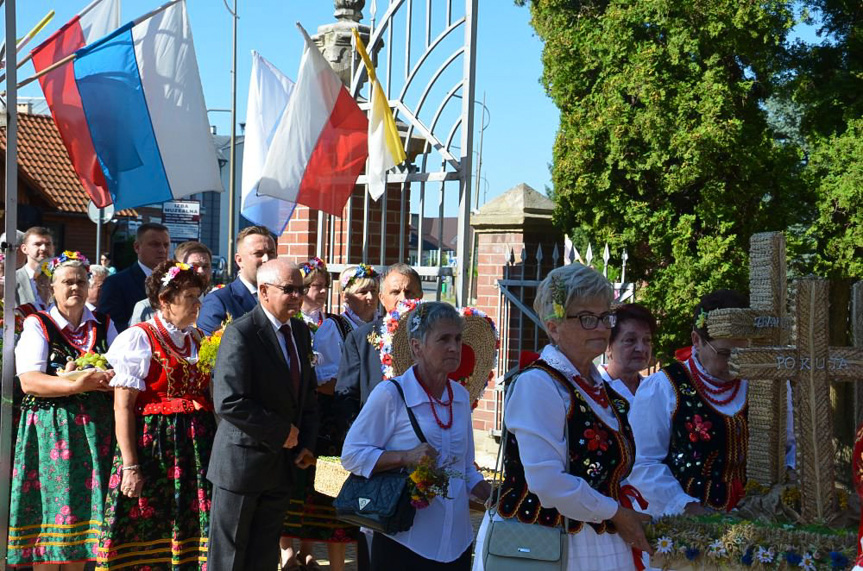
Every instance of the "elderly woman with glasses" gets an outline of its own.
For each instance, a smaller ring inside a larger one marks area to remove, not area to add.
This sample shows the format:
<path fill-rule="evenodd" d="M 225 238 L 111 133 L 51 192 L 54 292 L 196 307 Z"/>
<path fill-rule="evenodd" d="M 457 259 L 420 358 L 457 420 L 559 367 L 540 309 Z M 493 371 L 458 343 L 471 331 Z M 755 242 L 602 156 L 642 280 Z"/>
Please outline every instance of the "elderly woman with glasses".
<path fill-rule="evenodd" d="M 58 257 L 43 263 L 42 272 L 51 282 L 53 301 L 48 310 L 34 313 L 25 319 L 20 340 L 15 347 L 16 365 L 25 396 L 22 403 L 13 467 L 7 562 L 13 566 L 31 566 L 37 571 L 49 569 L 83 570 L 86 562 L 94 560 L 110 466 L 113 423 L 109 383 L 115 372 L 94 369 L 76 377 L 60 378 L 59 374 L 74 367 L 73 361 L 88 353 L 105 353 L 118 334 L 108 316 L 86 308 L 88 288 L 88 260 L 78 252 L 65 251 Z"/>
<path fill-rule="evenodd" d="M 506 401 L 504 419 L 508 435 L 504 445 L 504 473 L 496 504 L 495 518 L 512 518 L 526 524 L 559 528 L 568 520 L 568 569 L 592 570 L 633 569 L 641 554 L 633 549 L 650 551 L 642 526 L 650 518 L 628 507 L 639 494 L 623 483 L 635 459 L 634 439 L 627 420 L 628 402 L 605 384 L 593 361 L 606 350 L 616 316 L 609 310 L 614 291 L 608 280 L 594 270 L 576 263 L 553 270 L 539 285 L 534 305 L 552 343 L 543 349 L 538 360 L 526 367 L 513 382 Z M 489 521 L 487 515 L 478 536 L 484 538 Z M 481 562 L 482 547 L 477 547 L 477 563 Z"/>
<path fill-rule="evenodd" d="M 619 394 L 631 404 L 640 384 L 643 379 L 640 372 L 649 366 L 652 358 L 652 345 L 657 326 L 656 320 L 647 308 L 637 303 L 632 303 L 617 307 L 615 311 L 616 322 L 611 331 L 609 344 L 606 354 L 608 363 L 598 369 L 604 379 Z"/>
<path fill-rule="evenodd" d="M 698 515 L 715 510 L 728 511 L 734 508 L 745 492 L 748 439 L 747 408 L 747 381 L 735 378 L 729 372 L 728 362 L 732 349 L 747 347 L 746 339 L 711 339 L 707 329 L 708 312 L 718 309 L 748 307 L 746 296 L 730 290 L 718 290 L 704 297 L 695 308 L 691 356 L 684 362 L 676 361 L 644 380 L 633 402 L 630 420 L 636 439 L 637 457 L 629 482 L 640 490 L 649 503 L 648 512 L 655 516 L 684 513 Z"/>

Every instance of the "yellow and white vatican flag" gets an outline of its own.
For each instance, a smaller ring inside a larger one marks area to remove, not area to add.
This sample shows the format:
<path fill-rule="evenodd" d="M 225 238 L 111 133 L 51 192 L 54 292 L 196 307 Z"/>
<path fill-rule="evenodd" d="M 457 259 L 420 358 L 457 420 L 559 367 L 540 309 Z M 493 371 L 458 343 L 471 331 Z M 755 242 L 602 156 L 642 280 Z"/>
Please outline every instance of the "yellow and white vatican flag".
<path fill-rule="evenodd" d="M 372 62 L 358 33 L 354 27 L 353 32 L 357 50 L 362 58 L 367 70 L 371 87 L 371 96 L 368 131 L 368 153 L 369 151 L 367 174 L 370 196 L 377 201 L 383 194 L 385 189 L 385 176 L 386 172 L 405 161 L 406 156 L 390 106 L 383 89 L 377 78 Z"/>

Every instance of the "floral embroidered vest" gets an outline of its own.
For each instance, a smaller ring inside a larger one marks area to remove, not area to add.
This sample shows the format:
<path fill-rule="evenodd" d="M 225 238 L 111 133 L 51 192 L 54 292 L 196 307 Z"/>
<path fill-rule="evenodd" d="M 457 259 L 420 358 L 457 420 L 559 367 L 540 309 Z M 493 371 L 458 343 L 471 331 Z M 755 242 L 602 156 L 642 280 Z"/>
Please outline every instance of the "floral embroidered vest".
<path fill-rule="evenodd" d="M 80 349 L 67 338 L 47 312 L 40 311 L 28 314 L 39 320 L 44 335 L 48 342 L 48 352 L 46 374 L 52 376 L 57 376 L 58 371 L 64 371 L 67 361 L 76 359 L 87 352 L 104 353 L 108 350 L 107 333 L 110 320 L 106 315 L 96 312 L 92 313 L 98 322 L 87 324 L 88 329 Z M 24 396 L 21 405 L 22 409 L 30 410 L 35 409 L 46 409 L 75 402 L 82 402 L 90 400 L 100 400 L 111 401 L 108 393 L 92 391 L 63 397 L 45 398 L 28 395 Z M 59 382 L 68 382 L 63 379 L 58 379 Z"/>
<path fill-rule="evenodd" d="M 213 411 L 212 401 L 207 389 L 210 383 L 210 375 L 199 370 L 197 363 L 192 364 L 164 341 L 154 325 L 148 322 L 135 324 L 145 331 L 152 350 L 152 354 L 148 372 L 145 381 L 147 389 L 138 395 L 135 405 L 135 410 L 137 415 L 188 413 L 198 410 Z M 203 334 L 200 330 L 195 330 L 190 337 L 198 350 Z"/>
<path fill-rule="evenodd" d="M 620 494 L 620 483 L 630 473 L 634 459 L 634 438 L 627 418 L 629 407 L 627 401 L 603 383 L 611 404 L 611 410 L 621 430 L 616 431 L 607 426 L 593 411 L 585 398 L 564 375 L 540 359 L 526 369 L 537 368 L 548 374 L 568 391 L 570 404 L 567 414 L 569 436 L 570 474 L 583 478 L 593 489 L 618 501 Z M 552 527 L 560 526 L 563 522 L 563 517 L 556 509 L 542 506 L 537 496 L 529 491 L 519 453 L 518 442 L 513 434 L 508 433 L 505 448 L 504 475 L 497 507 L 499 514 L 505 518 L 516 518 L 523 523 L 536 524 Z M 616 532 L 611 520 L 598 523 L 587 522 L 597 533 Z M 574 534 L 581 531 L 585 522 L 570 519 L 568 532 Z"/>
<path fill-rule="evenodd" d="M 744 495 L 748 441 L 747 403 L 736 414 L 729 416 L 718 412 L 697 390 L 685 365 L 675 362 L 662 370 L 675 389 L 677 405 L 672 417 L 669 450 L 664 461 L 687 494 L 701 500 L 705 506 L 718 510 L 730 511 Z"/>

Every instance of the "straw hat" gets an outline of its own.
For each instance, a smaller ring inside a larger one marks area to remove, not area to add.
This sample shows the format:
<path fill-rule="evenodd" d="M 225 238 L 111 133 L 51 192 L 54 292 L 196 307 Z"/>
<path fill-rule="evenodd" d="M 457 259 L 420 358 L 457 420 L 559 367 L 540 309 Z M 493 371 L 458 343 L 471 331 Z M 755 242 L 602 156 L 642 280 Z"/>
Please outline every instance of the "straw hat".
<path fill-rule="evenodd" d="M 450 375 L 451 379 L 458 382 L 467 388 L 474 409 L 493 374 L 493 370 L 497 362 L 497 352 L 499 344 L 497 332 L 494 322 L 483 311 L 470 307 L 458 309 L 465 322 L 465 327 L 463 332 L 462 359 L 459 368 Z M 383 375 L 385 379 L 393 378 L 404 374 L 414 363 L 410 348 L 407 322 L 411 314 L 422 302 L 421 300 L 404 300 L 393 311 L 386 315 L 380 332 L 374 332 L 369 337 L 369 341 L 376 345 L 380 352 Z"/>

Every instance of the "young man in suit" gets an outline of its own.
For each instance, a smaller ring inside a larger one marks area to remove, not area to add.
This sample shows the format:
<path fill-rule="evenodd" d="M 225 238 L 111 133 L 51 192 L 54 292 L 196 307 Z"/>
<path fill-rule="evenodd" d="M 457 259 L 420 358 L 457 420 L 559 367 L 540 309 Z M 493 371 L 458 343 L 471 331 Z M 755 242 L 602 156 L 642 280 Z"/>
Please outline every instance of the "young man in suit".
<path fill-rule="evenodd" d="M 134 250 L 137 255 L 137 261 L 126 269 L 106 278 L 100 296 L 98 307 L 99 312 L 109 315 L 119 332 L 127 329 L 133 309 L 137 302 L 147 297 L 144 284 L 146 278 L 150 276 L 157 265 L 167 260 L 170 246 L 170 241 L 168 228 L 159 223 L 145 223 L 138 228 L 134 245 Z"/>
<path fill-rule="evenodd" d="M 297 265 L 281 258 L 264 263 L 257 272 L 258 304 L 249 312 L 226 327 L 221 343 L 213 379 L 215 410 L 220 419 L 207 476 L 213 484 L 208 561 L 209 568 L 221 571 L 275 569 L 280 561 L 279 538 L 290 498 L 293 469 L 307 469 L 314 461 L 313 452 L 318 430 L 315 375 L 312 363 L 312 342 L 310 330 L 301 319 L 290 319 L 300 311 L 305 287 Z"/>
<path fill-rule="evenodd" d="M 49 300 L 40 297 L 36 283 L 36 278 L 41 272 L 41 266 L 44 260 L 52 258 L 54 254 L 53 240 L 49 231 L 43 227 L 31 227 L 23 235 L 20 248 L 22 253 L 27 257 L 24 265 L 16 271 L 16 305 L 31 303 L 41 310 L 47 309 Z"/>
<path fill-rule="evenodd" d="M 213 291 L 204 298 L 196 325 L 208 335 L 219 329 L 230 313 L 232 319 L 238 319 L 257 305 L 257 285 L 256 272 L 263 263 L 276 258 L 276 243 L 269 230 L 261 226 L 249 226 L 238 233 L 236 240 L 236 248 L 235 261 L 239 269 L 237 278 L 226 287 Z"/>

